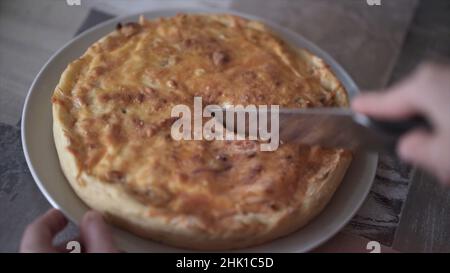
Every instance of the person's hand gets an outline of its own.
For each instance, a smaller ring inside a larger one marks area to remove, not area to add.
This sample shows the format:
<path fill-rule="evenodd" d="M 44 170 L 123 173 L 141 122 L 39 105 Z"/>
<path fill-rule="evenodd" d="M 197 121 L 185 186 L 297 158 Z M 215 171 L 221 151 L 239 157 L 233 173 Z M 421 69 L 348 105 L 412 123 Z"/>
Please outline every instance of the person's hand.
<path fill-rule="evenodd" d="M 415 114 L 420 114 L 427 118 L 433 127 L 433 133 L 418 129 L 408 133 L 400 138 L 397 148 L 398 155 L 404 160 L 427 170 L 439 178 L 443 183 L 450 184 L 450 68 L 441 65 L 433 64 L 428 64 L 420 67 L 411 77 L 381 93 L 371 93 L 362 95 L 356 98 L 352 103 L 352 108 L 356 111 L 381 119 L 390 119 L 392 120 L 406 118 Z"/>
<path fill-rule="evenodd" d="M 27 227 L 23 235 L 20 247 L 20 252 L 27 253 L 54 252 L 68 252 L 65 244 L 60 246 L 54 246 L 53 241 L 54 237 L 67 225 L 68 221 L 60 211 L 55 209 L 51 209 L 43 215 L 38 218 Z M 91 253 L 98 252 L 119 252 L 114 245 L 108 225 L 105 223 L 101 214 L 94 211 L 88 211 L 83 217 L 80 227 L 80 233 L 81 237 L 78 241 L 81 243 L 83 252 Z"/>

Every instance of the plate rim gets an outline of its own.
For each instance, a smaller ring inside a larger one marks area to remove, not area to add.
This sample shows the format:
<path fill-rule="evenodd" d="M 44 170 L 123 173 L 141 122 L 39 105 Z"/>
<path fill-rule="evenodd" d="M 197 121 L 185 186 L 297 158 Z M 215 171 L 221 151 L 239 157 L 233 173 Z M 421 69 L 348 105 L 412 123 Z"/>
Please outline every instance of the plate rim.
<path fill-rule="evenodd" d="M 26 162 L 34 181 L 43 195 L 52 206 L 62 211 L 65 216 L 72 222 L 77 223 L 78 221 L 54 200 L 45 185 L 38 176 L 29 154 L 29 150 L 27 138 L 30 135 L 27 130 L 28 119 L 27 116 L 32 95 L 35 92 L 37 83 L 54 59 L 62 52 L 76 41 L 95 32 L 104 27 L 117 22 L 127 21 L 140 15 L 150 14 L 179 13 L 223 13 L 235 15 L 250 19 L 259 21 L 268 26 L 272 31 L 276 33 L 280 30 L 292 36 L 295 36 L 302 41 L 307 49 L 324 60 L 331 68 L 341 82 L 346 82 L 346 85 L 351 87 L 352 90 L 347 90 L 349 94 L 350 99 L 357 94 L 360 93 L 357 85 L 350 75 L 332 56 L 315 44 L 300 34 L 271 20 L 257 16 L 229 9 L 200 7 L 198 8 L 170 8 L 146 10 L 141 12 L 117 16 L 100 23 L 80 33 L 71 39 L 51 55 L 36 75 L 28 90 L 23 106 L 21 124 L 21 136 L 22 148 Z M 348 213 L 346 218 L 341 220 L 334 230 L 328 233 L 324 236 L 307 247 L 304 247 L 303 252 L 311 251 L 321 245 L 342 230 L 345 225 L 350 221 L 361 207 L 366 199 L 373 185 L 376 173 L 379 157 L 378 153 L 372 153 L 374 164 L 373 162 L 372 173 L 368 176 L 372 177 L 371 181 L 366 182 L 367 185 L 358 202 L 354 204 L 352 211 Z M 252 250 L 245 248 L 231 251 L 245 252 Z M 184 249 L 172 247 L 179 251 L 186 251 Z M 326 206 L 321 213 L 327 209 Z M 285 237 L 291 236 L 291 233 Z M 273 29 L 274 26 L 277 30 Z"/>

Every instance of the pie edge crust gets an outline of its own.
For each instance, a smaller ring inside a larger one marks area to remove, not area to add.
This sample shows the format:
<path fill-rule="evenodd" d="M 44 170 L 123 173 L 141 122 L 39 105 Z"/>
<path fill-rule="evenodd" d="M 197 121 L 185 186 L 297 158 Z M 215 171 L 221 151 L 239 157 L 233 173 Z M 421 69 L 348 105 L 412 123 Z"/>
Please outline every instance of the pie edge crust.
<path fill-rule="evenodd" d="M 243 238 L 236 234 L 219 235 L 209 234 L 190 228 L 181 221 L 177 225 L 169 223 L 167 217 L 161 216 L 148 216 L 148 207 L 131 197 L 120 185 L 103 182 L 96 178 L 88 175 L 78 167 L 76 157 L 67 148 L 71 142 L 65 134 L 64 115 L 68 115 L 67 111 L 57 103 L 53 103 L 52 107 L 53 117 L 53 132 L 56 148 L 63 173 L 78 196 L 82 200 L 91 208 L 101 212 L 109 222 L 145 238 L 183 248 L 198 250 L 220 250 L 235 249 L 258 245 L 286 235 L 302 227 L 321 212 L 328 203 L 343 179 L 352 159 L 351 153 L 344 152 L 340 153 L 336 164 L 327 177 L 316 184 L 320 191 L 304 202 L 308 207 L 300 206 L 289 211 L 283 211 L 269 214 L 271 226 L 267 227 L 268 231 L 251 237 Z M 321 70 L 323 74 L 321 78 L 331 81 L 331 85 L 336 85 L 340 102 L 347 101 L 347 94 L 337 78 L 323 61 L 306 50 L 298 49 L 305 58 L 310 58 L 323 63 L 325 69 Z M 70 64 L 63 73 L 57 87 L 63 86 L 73 80 L 73 71 Z M 112 33 L 99 40 L 98 42 L 108 38 Z M 257 23 L 258 29 L 262 25 Z"/>

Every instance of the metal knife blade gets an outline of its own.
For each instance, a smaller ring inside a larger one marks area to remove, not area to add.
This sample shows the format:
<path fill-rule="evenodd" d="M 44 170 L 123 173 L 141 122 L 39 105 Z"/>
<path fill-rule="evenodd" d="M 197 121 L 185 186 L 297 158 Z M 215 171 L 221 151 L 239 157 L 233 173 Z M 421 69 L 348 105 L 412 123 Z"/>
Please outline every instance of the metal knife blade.
<path fill-rule="evenodd" d="M 353 150 L 362 149 L 373 151 L 388 150 L 392 151 L 395 147 L 397 141 L 400 136 L 410 130 L 417 127 L 423 127 L 430 129 L 429 123 L 424 119 L 420 117 L 414 117 L 406 120 L 394 121 L 382 121 L 373 119 L 345 108 L 316 108 L 294 109 L 284 109 L 282 108 L 278 110 L 279 120 L 279 138 L 281 143 L 295 142 L 310 145 L 318 145 L 324 147 L 330 147 L 348 148 Z M 235 110 L 227 108 L 223 111 L 232 111 L 236 115 L 240 112 L 245 112 L 247 115 L 252 112 L 256 112 L 259 121 L 261 113 L 267 116 L 266 120 L 270 121 L 271 110 L 261 111 Z M 248 121 L 246 121 L 246 132 L 236 132 L 242 134 L 248 134 Z M 225 122 L 224 124 L 227 129 L 236 131 L 234 127 L 230 128 Z"/>
<path fill-rule="evenodd" d="M 396 138 L 390 135 L 383 133 L 372 125 L 372 121 L 366 116 L 356 113 L 344 108 L 314 108 L 310 109 L 280 109 L 279 113 L 280 135 L 280 140 L 284 142 L 297 142 L 310 145 L 318 145 L 324 147 L 334 147 L 354 149 L 381 150 L 387 147 L 388 148 L 395 144 Z"/>

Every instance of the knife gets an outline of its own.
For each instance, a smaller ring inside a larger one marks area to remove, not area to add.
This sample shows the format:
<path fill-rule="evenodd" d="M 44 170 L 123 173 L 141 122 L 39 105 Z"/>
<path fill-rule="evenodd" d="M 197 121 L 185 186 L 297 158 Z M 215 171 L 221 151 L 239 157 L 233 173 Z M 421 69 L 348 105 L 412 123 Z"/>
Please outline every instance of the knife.
<path fill-rule="evenodd" d="M 407 119 L 391 121 L 374 119 L 362 114 L 354 112 L 347 108 L 319 108 L 289 109 L 281 108 L 278 110 L 279 118 L 279 135 L 280 143 L 300 143 L 308 145 L 318 145 L 323 147 L 338 148 L 346 148 L 354 150 L 361 149 L 372 151 L 383 151 L 381 150 L 393 151 L 400 136 L 416 128 L 432 129 L 429 122 L 421 116 L 415 116 Z M 259 115 L 265 114 L 269 122 L 271 110 L 259 111 L 230 110 L 236 114 L 243 112 L 247 115 L 252 112 L 256 112 L 260 121 Z M 226 122 L 222 122 L 226 128 L 236 130 L 227 126 Z M 246 126 L 246 133 L 248 133 L 248 120 Z M 230 111 L 228 108 L 222 110 Z"/>

